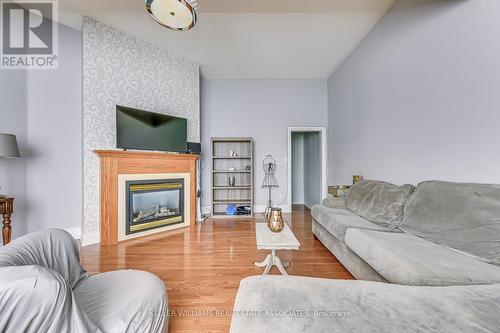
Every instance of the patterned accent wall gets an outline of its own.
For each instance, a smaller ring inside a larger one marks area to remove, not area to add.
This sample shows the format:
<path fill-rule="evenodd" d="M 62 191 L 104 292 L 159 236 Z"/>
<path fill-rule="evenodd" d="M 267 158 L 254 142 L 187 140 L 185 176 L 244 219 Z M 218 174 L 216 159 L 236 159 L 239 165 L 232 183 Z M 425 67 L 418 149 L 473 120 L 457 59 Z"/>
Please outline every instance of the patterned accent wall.
<path fill-rule="evenodd" d="M 97 21 L 91 18 L 85 17 L 83 23 L 83 174 L 83 216 L 83 240 L 96 240 L 99 229 L 99 160 L 92 150 L 101 149 L 111 149 L 116 147 L 115 110 L 116 104 L 188 118 L 188 141 L 200 142 L 199 71 L 198 65 L 180 57 L 175 57 L 152 45 Z"/>

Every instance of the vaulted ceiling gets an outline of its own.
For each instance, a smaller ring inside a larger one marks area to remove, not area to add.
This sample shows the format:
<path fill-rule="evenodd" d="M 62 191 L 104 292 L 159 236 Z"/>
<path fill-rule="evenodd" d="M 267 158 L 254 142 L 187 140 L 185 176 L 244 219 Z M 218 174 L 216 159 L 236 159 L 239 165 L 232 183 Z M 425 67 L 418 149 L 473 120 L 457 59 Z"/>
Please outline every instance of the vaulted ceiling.
<path fill-rule="evenodd" d="M 251 0 L 198 0 L 199 8 L 199 19 L 197 25 L 192 30 L 185 32 L 170 31 L 154 22 L 145 11 L 144 0 L 59 0 L 60 13 L 77 13 L 89 16 L 148 41 L 174 54 L 188 58 L 200 64 L 202 75 L 208 78 L 231 79 L 299 79 L 322 78 L 329 76 L 332 72 L 360 42 L 392 5 L 395 0 Z"/>

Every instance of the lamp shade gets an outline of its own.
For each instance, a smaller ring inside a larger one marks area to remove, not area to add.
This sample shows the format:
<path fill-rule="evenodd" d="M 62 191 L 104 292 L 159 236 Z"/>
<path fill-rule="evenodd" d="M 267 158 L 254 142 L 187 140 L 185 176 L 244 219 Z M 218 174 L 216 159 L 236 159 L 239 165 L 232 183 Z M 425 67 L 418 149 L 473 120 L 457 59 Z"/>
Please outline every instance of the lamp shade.
<path fill-rule="evenodd" d="M 197 18 L 197 0 L 146 0 L 146 9 L 154 20 L 160 24 L 170 29 L 180 31 L 189 30 L 196 24 Z"/>
<path fill-rule="evenodd" d="M 18 158 L 21 156 L 20 155 L 16 138 L 16 136 L 11 134 L 6 134 L 0 133 L 0 157 L 7 158 Z"/>

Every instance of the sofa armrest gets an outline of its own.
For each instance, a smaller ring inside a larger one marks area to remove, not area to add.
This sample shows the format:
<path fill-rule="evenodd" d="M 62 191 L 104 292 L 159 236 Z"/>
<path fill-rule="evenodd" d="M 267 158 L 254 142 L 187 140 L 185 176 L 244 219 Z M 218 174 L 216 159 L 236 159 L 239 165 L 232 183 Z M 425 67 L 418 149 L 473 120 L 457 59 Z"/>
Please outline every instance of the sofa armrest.
<path fill-rule="evenodd" d="M 0 268 L 0 332 L 73 332 L 80 333 L 100 331 L 87 317 L 75 300 L 71 289 L 60 274 L 48 268 L 36 265 L 29 266 L 13 266 Z"/>
<path fill-rule="evenodd" d="M 80 264 L 78 248 L 76 242 L 70 234 L 63 230 L 52 229 L 32 233 L 21 237 L 15 240 L 6 246 L 0 248 L 0 267 L 39 265 L 53 270 L 62 276 L 68 285 L 73 289 L 89 275 Z"/>
<path fill-rule="evenodd" d="M 329 197 L 324 199 L 322 203 L 323 206 L 330 208 L 344 209 L 346 208 L 346 204 L 345 197 L 340 197 L 329 196 Z"/>

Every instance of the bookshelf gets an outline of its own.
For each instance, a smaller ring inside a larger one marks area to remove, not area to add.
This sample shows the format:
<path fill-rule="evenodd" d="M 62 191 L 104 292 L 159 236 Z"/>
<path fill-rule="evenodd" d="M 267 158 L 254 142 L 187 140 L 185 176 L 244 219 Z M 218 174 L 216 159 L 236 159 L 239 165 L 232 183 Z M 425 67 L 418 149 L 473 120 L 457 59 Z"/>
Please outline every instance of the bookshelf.
<path fill-rule="evenodd" d="M 212 218 L 231 218 L 236 219 L 249 218 L 253 217 L 253 140 L 249 137 L 219 137 L 211 139 L 212 151 Z M 226 215 L 226 207 L 231 204 L 238 206 L 249 206 L 251 209 L 251 215 Z M 234 186 L 230 186 L 229 177 L 234 177 L 235 181 Z"/>

